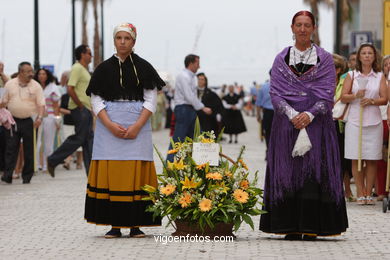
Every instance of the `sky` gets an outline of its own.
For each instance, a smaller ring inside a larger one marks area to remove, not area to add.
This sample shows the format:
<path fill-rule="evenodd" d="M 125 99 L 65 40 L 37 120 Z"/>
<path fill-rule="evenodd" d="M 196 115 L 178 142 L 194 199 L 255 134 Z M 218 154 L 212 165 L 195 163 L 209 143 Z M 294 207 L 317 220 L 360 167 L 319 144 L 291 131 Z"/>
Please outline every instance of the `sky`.
<path fill-rule="evenodd" d="M 284 48 L 293 44 L 291 29 L 291 19 L 297 11 L 310 9 L 302 0 L 200 0 L 194 1 L 182 0 L 105 0 L 104 11 L 104 29 L 105 59 L 109 58 L 115 51 L 112 38 L 112 32 L 115 25 L 124 22 L 131 22 L 137 27 L 138 35 L 135 47 L 135 52 L 150 62 L 157 70 L 166 72 L 174 78 L 184 67 L 184 57 L 191 52 L 200 56 L 200 68 L 198 72 L 204 72 L 208 77 L 210 86 L 236 83 L 249 87 L 254 80 L 260 83 L 268 79 L 268 72 L 277 53 Z M 5 63 L 5 72 L 10 75 L 17 70 L 17 64 L 25 60 L 33 63 L 34 47 L 33 0 L 0 0 L 0 60 Z M 53 65 L 57 76 L 72 66 L 71 45 L 71 0 L 39 0 L 40 56 L 40 63 Z M 333 10 L 320 5 L 319 31 L 322 47 L 332 53 L 334 34 L 334 17 Z M 76 46 L 81 43 L 81 4 L 76 3 Z M 91 5 L 88 26 L 90 45 L 92 47 L 93 30 L 92 9 Z"/>

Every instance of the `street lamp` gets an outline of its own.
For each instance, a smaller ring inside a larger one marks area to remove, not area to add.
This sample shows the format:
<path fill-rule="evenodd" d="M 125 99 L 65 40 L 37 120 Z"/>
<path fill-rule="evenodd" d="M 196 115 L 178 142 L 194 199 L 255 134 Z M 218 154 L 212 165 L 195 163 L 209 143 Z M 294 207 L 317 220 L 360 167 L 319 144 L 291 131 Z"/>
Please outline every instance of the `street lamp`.
<path fill-rule="evenodd" d="M 72 47 L 71 54 L 72 60 L 72 64 L 75 63 L 75 57 L 74 53 L 75 47 L 75 0 L 72 0 Z"/>
<path fill-rule="evenodd" d="M 342 33 L 342 10 L 342 0 L 336 0 L 336 10 L 335 29 L 335 41 L 334 52 L 338 54 L 341 54 L 341 49 L 342 41 L 341 37 Z"/>
<path fill-rule="evenodd" d="M 39 8 L 38 4 L 38 0 L 34 0 L 34 69 L 37 70 L 40 68 L 39 51 L 39 12 L 38 8 Z"/>

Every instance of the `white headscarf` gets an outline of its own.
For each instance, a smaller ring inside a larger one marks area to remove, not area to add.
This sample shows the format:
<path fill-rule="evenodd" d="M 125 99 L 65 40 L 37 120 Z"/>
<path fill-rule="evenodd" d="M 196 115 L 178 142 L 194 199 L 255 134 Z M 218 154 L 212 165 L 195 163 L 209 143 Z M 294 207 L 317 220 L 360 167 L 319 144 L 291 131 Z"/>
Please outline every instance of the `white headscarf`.
<path fill-rule="evenodd" d="M 128 32 L 135 42 L 137 35 L 136 27 L 132 24 L 128 23 L 123 23 L 118 25 L 114 28 L 113 35 L 114 40 L 116 35 L 116 34 L 121 31 Z"/>

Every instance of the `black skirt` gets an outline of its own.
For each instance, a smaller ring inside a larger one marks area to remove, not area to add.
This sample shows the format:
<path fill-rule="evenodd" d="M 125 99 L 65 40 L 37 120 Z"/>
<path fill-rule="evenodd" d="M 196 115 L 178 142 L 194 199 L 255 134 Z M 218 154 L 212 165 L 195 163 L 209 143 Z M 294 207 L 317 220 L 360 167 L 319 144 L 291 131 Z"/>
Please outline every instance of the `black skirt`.
<path fill-rule="evenodd" d="M 265 195 L 264 200 L 265 206 L 262 208 L 268 212 L 260 216 L 260 229 L 266 233 L 285 234 L 297 233 L 300 234 L 311 234 L 319 236 L 330 236 L 339 235 L 348 228 L 348 221 L 345 201 L 343 200 L 338 204 L 331 198 L 327 192 L 322 190 L 319 184 L 313 181 L 308 181 L 300 190 L 285 194 L 284 199 L 277 203 L 272 203 Z M 266 180 L 266 186 L 268 181 Z"/>
<path fill-rule="evenodd" d="M 227 134 L 239 134 L 243 132 L 246 132 L 247 129 L 240 110 L 226 109 L 224 114 L 223 121 L 225 126 L 224 133 Z"/>

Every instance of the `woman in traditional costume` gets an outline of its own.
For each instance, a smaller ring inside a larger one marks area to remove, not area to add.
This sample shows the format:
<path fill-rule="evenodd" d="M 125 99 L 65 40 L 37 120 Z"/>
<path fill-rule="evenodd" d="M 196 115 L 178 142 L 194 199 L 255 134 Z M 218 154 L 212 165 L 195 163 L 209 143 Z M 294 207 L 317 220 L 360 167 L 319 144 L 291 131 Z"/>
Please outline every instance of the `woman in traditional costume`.
<path fill-rule="evenodd" d="M 112 229 L 104 236 L 108 238 L 121 237 L 120 228 L 131 228 L 130 237 L 142 237 L 146 235 L 138 228 L 142 226 L 156 226 L 161 225 L 161 219 L 153 219 L 151 213 L 145 212 L 146 207 L 152 202 L 142 200 L 146 193 L 140 188 L 146 184 L 157 187 L 157 181 L 155 167 L 153 159 L 152 132 L 150 118 L 156 107 L 157 90 L 161 89 L 165 84 L 151 64 L 134 53 L 133 49 L 136 39 L 136 28 L 131 24 L 125 23 L 115 27 L 113 35 L 117 53 L 97 67 L 91 78 L 87 93 L 91 98 L 93 110 L 97 117 L 93 148 L 92 160 L 89 172 L 85 211 L 85 218 L 87 222 L 104 225 L 111 225 Z"/>
<path fill-rule="evenodd" d="M 198 89 L 197 91 L 198 97 L 201 101 L 206 107 L 210 107 L 212 111 L 212 114 L 208 115 L 201 110 L 197 111 L 197 113 L 202 131 L 214 131 L 215 135 L 218 136 L 220 132 L 220 127 L 219 122 L 221 122 L 223 110 L 222 102 L 218 95 L 214 92 L 208 88 L 208 79 L 204 73 L 197 74 L 198 82 Z"/>
<path fill-rule="evenodd" d="M 377 171 L 377 161 L 382 159 L 383 131 L 383 127 L 381 113 L 379 106 L 387 104 L 387 90 L 386 79 L 381 71 L 377 59 L 377 53 L 375 47 L 371 44 L 366 43 L 360 46 L 357 55 L 357 62 L 355 70 L 349 72 L 344 82 L 341 101 L 345 103 L 350 103 L 350 107 L 345 128 L 345 158 L 352 160 L 352 171 L 356 185 L 357 195 L 357 203 L 362 205 L 375 203 L 371 196 L 372 190 L 375 184 Z M 359 157 L 358 148 L 360 133 L 361 135 L 361 158 L 365 163 L 365 167 L 358 171 L 358 161 Z M 368 81 L 365 89 L 360 88 L 358 82 L 363 79 Z M 362 123 L 360 120 L 360 112 L 362 108 Z M 361 122 L 361 132 L 359 131 L 360 124 Z"/>
<path fill-rule="evenodd" d="M 331 54 L 311 42 L 311 37 L 316 28 L 314 15 L 307 11 L 300 11 L 293 16 L 291 28 L 296 41 L 294 46 L 286 48 L 276 57 L 272 68 L 270 94 L 275 111 L 267 158 L 267 165 L 264 194 L 264 208 L 268 213 L 261 215 L 260 230 L 269 233 L 283 234 L 287 240 L 313 240 L 320 236 L 329 236 L 338 235 L 346 231 L 348 223 L 342 185 L 342 175 L 340 169 L 340 160 L 335 127 L 332 117 L 333 100 L 336 78 L 335 68 Z"/>
<path fill-rule="evenodd" d="M 233 142 L 232 136 L 234 136 L 234 142 L 237 143 L 238 141 L 238 134 L 242 133 L 247 131 L 246 126 L 242 115 L 241 110 L 243 106 L 243 91 L 240 91 L 240 94 L 236 94 L 234 91 L 234 86 L 230 85 L 228 88 L 229 93 L 223 97 L 222 102 L 225 109 L 223 120 L 225 126 L 224 133 L 229 135 L 229 143 Z"/>

